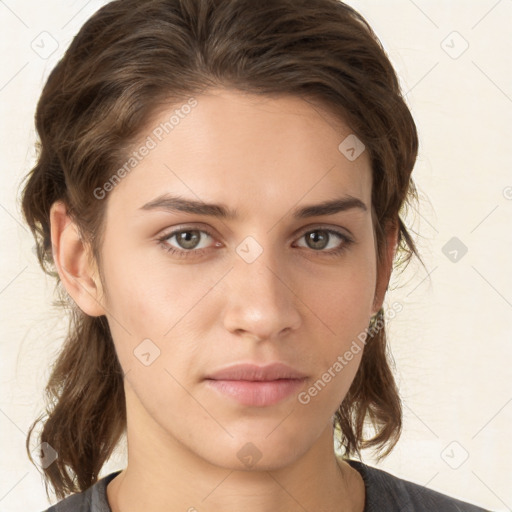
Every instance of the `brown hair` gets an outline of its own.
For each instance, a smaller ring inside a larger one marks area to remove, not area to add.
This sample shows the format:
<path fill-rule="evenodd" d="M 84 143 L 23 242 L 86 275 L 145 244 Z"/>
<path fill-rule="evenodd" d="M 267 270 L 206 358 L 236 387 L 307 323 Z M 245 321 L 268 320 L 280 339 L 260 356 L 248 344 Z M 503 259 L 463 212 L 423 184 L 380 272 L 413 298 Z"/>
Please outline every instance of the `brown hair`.
<path fill-rule="evenodd" d="M 116 0 L 102 7 L 85 23 L 47 80 L 37 106 L 36 117 L 38 159 L 25 184 L 22 200 L 23 214 L 36 239 L 39 261 L 44 271 L 55 277 L 61 298 L 65 297 L 52 259 L 49 214 L 53 202 L 63 200 L 99 263 L 105 201 L 98 200 L 92 191 L 103 185 L 126 158 L 127 151 L 158 109 L 218 86 L 261 95 L 292 95 L 316 100 L 345 122 L 369 150 L 373 176 L 372 196 L 378 263 L 385 256 L 385 228 L 398 224 L 399 236 L 397 252 L 398 264 L 409 260 L 413 253 L 420 259 L 415 246 L 399 214 L 417 194 L 411 176 L 418 150 L 416 126 L 400 91 L 397 76 L 377 36 L 359 13 L 337 0 Z M 50 482 L 58 499 L 86 489 L 96 482 L 102 466 L 108 460 L 126 428 L 123 375 L 105 316 L 91 317 L 72 306 L 69 331 L 46 386 L 47 414 L 39 441 L 48 443 L 59 455 L 44 471 L 46 493 Z M 359 369 L 348 393 L 334 416 L 345 458 L 371 446 L 382 452 L 378 458 L 386 456 L 398 441 L 402 426 L 402 409 L 388 354 L 384 319 L 380 317 L 381 328 L 369 332 Z M 371 421 L 376 435 L 367 440 L 362 433 L 365 420 Z M 31 426 L 25 445 L 30 459 L 29 441 L 40 416 Z"/>

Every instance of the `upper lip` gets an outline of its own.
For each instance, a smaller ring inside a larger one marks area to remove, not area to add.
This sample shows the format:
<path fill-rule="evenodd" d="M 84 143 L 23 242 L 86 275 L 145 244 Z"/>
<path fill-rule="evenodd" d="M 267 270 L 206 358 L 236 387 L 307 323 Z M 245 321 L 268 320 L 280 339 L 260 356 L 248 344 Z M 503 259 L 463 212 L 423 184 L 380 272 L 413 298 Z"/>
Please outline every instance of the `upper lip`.
<path fill-rule="evenodd" d="M 236 380 L 259 381 L 270 381 L 280 379 L 304 379 L 306 375 L 283 363 L 279 362 L 275 362 L 264 366 L 248 363 L 236 364 L 224 368 L 211 374 L 207 375 L 206 379 L 221 380 Z"/>

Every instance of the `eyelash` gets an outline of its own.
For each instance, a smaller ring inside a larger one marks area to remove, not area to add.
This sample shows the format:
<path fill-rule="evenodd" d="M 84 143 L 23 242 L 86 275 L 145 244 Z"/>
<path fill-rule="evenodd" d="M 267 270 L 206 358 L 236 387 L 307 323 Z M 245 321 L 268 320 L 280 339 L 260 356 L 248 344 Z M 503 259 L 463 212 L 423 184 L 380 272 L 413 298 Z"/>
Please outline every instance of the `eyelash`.
<path fill-rule="evenodd" d="M 210 238 L 214 238 L 212 234 L 207 230 L 190 228 L 185 227 L 170 232 L 163 235 L 157 239 L 162 248 L 168 253 L 180 258 L 199 257 L 206 253 L 210 249 L 200 249 L 180 250 L 168 245 L 166 241 L 176 235 L 182 233 L 194 231 L 207 234 Z M 315 252 L 323 256 L 332 257 L 341 256 L 354 242 L 353 240 L 343 233 L 329 228 L 322 228 L 320 227 L 303 232 L 299 238 L 313 232 L 320 231 L 325 232 L 338 237 L 344 242 L 338 249 L 328 251 L 311 249 L 312 252 Z"/>

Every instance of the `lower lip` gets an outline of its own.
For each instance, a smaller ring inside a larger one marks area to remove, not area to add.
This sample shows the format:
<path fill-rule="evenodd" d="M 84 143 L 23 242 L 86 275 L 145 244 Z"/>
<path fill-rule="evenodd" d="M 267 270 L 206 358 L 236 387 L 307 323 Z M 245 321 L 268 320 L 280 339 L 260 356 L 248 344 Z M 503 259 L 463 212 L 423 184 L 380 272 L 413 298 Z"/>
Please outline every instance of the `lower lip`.
<path fill-rule="evenodd" d="M 242 405 L 263 407 L 273 405 L 279 402 L 294 393 L 298 391 L 306 379 L 282 379 L 271 381 L 252 381 L 230 380 L 221 380 L 207 379 L 208 385 L 222 394 L 232 397 Z"/>

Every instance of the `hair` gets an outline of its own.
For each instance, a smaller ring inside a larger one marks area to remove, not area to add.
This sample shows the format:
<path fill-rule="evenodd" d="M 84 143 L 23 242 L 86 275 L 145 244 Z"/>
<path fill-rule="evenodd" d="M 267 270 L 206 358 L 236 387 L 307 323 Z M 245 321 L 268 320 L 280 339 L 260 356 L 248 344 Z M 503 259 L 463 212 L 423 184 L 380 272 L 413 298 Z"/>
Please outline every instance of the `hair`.
<path fill-rule="evenodd" d="M 365 19 L 354 9 L 337 0 L 135 0 L 116 0 L 100 8 L 83 26 L 49 76 L 38 102 L 35 118 L 38 137 L 36 163 L 26 177 L 22 197 L 22 213 L 35 238 L 39 263 L 45 272 L 55 278 L 62 306 L 66 306 L 66 295 L 55 269 L 50 231 L 50 208 L 55 201 L 63 201 L 99 265 L 107 200 L 98 200 L 93 191 L 107 182 L 154 115 L 162 108 L 219 87 L 265 96 L 292 95 L 316 101 L 348 125 L 367 148 L 372 170 L 372 203 L 378 263 L 384 260 L 387 227 L 398 228 L 398 242 L 394 265 L 408 262 L 413 254 L 422 260 L 400 215 L 417 194 L 411 175 L 418 153 L 418 138 L 415 123 L 402 95 L 396 74 L 382 45 Z M 58 459 L 43 469 L 47 496 L 49 481 L 58 499 L 86 489 L 97 481 L 99 472 L 126 431 L 126 407 L 122 370 L 105 316 L 90 317 L 72 304 L 69 310 L 69 329 L 46 386 L 46 413 L 32 423 L 25 442 L 28 455 L 31 435 L 38 421 L 44 421 L 38 443 L 48 443 L 58 454 Z M 380 329 L 369 331 L 358 371 L 347 394 L 333 418 L 346 458 L 372 446 L 379 454 L 379 460 L 388 455 L 402 434 L 402 409 L 386 338 L 385 320 L 380 309 Z M 367 438 L 362 430 L 369 421 L 375 435 Z"/>

